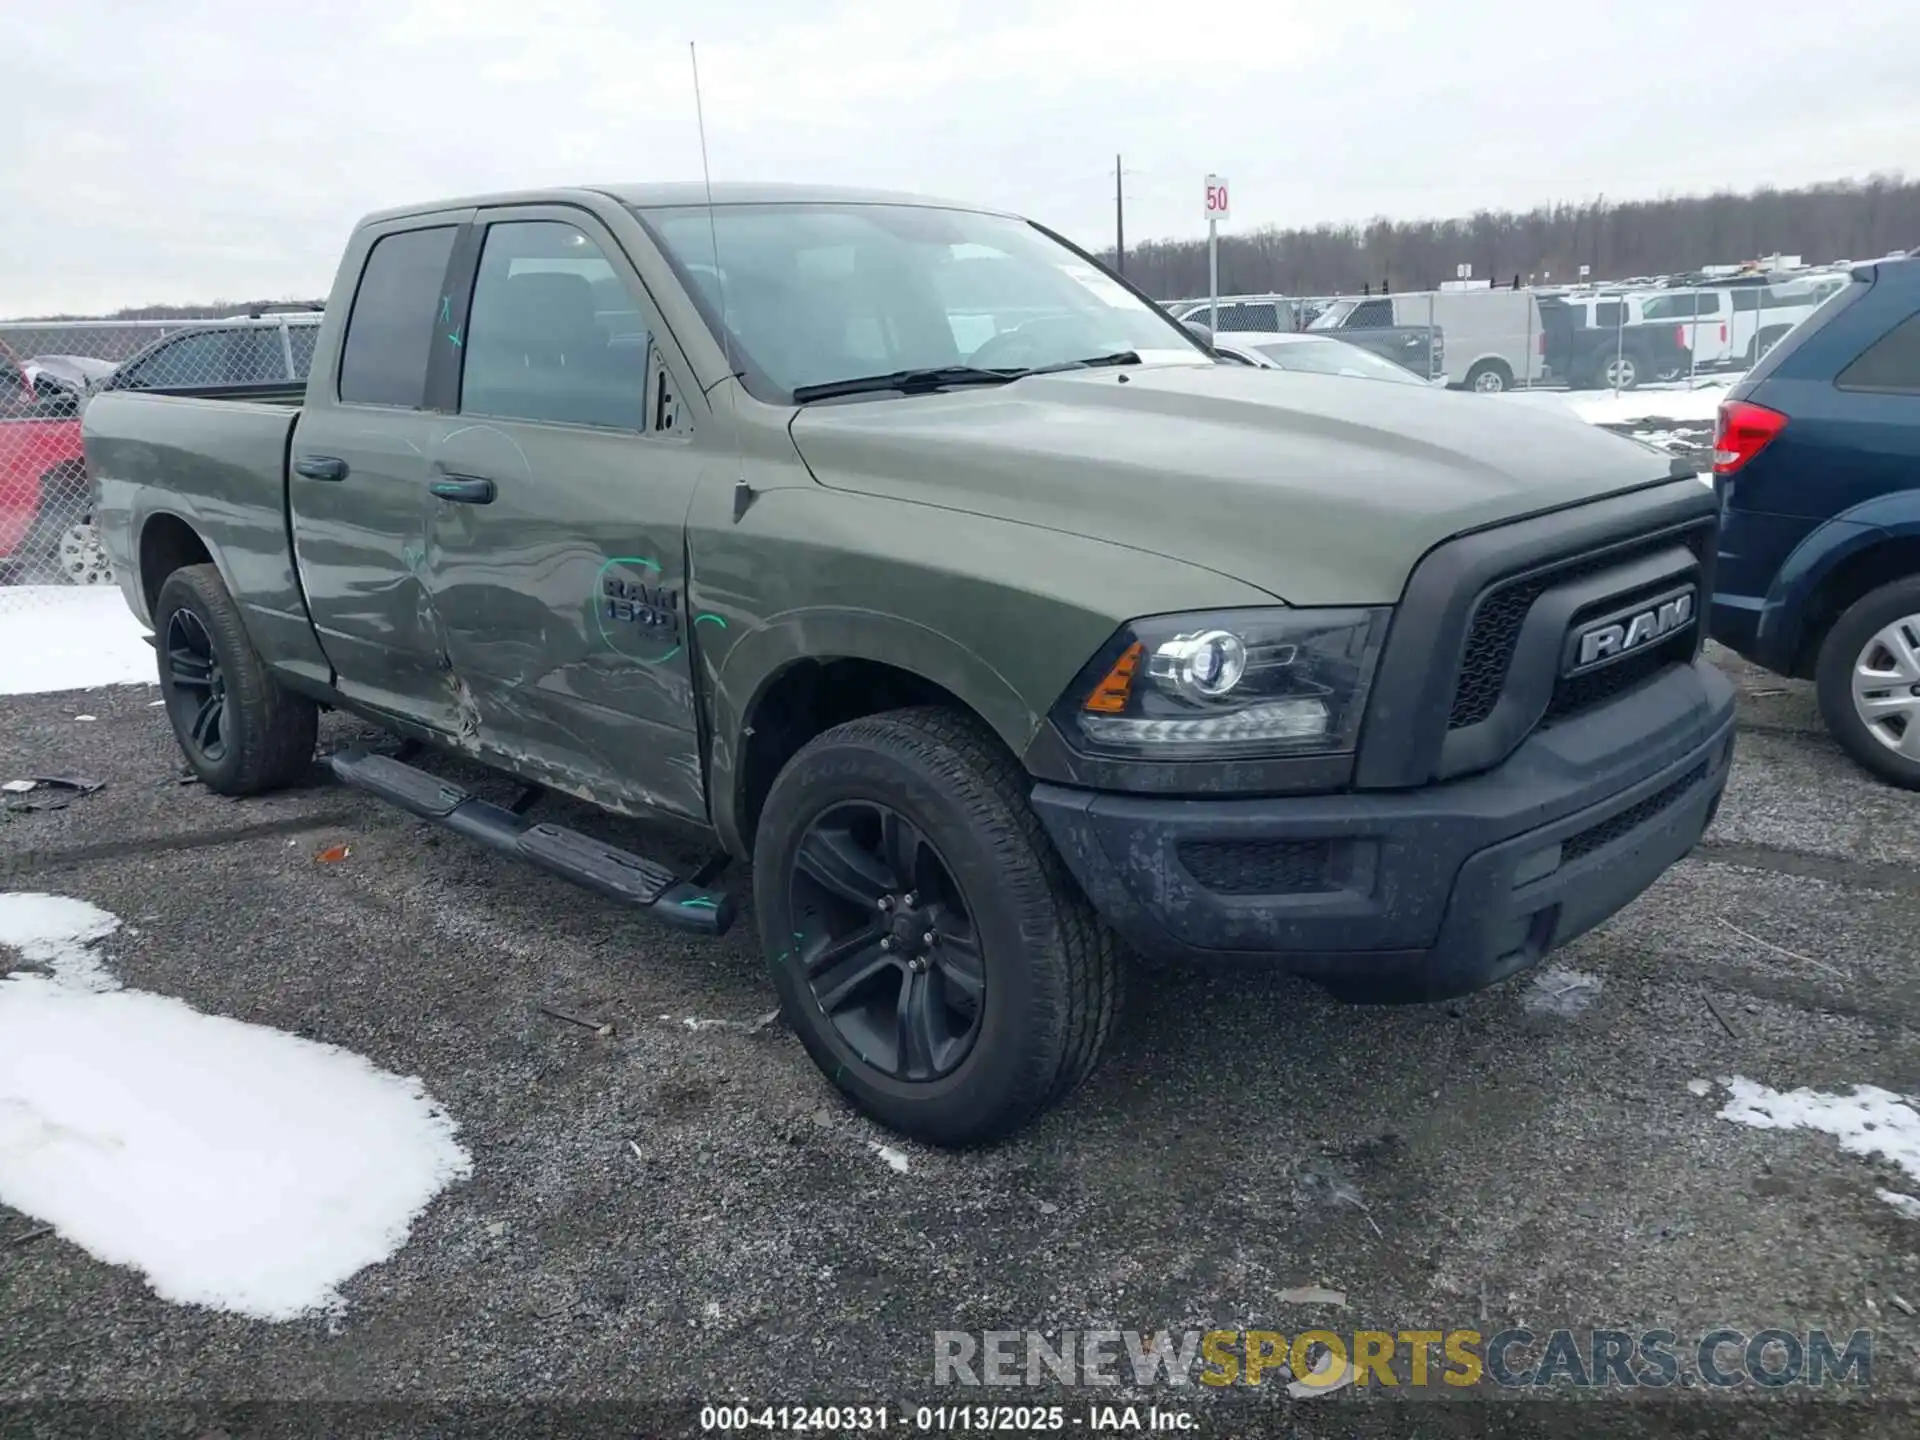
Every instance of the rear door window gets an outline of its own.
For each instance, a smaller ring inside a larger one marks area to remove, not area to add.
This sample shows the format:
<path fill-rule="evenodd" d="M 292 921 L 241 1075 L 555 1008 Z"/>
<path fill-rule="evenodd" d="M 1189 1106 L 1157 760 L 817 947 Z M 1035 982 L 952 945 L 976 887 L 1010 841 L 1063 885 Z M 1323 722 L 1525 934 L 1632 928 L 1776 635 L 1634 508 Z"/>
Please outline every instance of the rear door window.
<path fill-rule="evenodd" d="M 416 409 L 423 407 L 435 321 L 442 306 L 442 287 L 457 230 L 453 225 L 392 233 L 379 239 L 369 253 L 348 319 L 339 375 L 339 397 L 342 402 Z"/>
<path fill-rule="evenodd" d="M 1841 372 L 1835 383 L 1840 389 L 1911 394 L 1920 394 L 1920 314 L 1914 314 L 1901 322 L 1868 347 Z"/>
<path fill-rule="evenodd" d="M 1356 329 L 1363 328 L 1388 328 L 1394 324 L 1391 299 L 1377 299 L 1363 302 L 1356 307 L 1345 322 L 1344 328 Z"/>

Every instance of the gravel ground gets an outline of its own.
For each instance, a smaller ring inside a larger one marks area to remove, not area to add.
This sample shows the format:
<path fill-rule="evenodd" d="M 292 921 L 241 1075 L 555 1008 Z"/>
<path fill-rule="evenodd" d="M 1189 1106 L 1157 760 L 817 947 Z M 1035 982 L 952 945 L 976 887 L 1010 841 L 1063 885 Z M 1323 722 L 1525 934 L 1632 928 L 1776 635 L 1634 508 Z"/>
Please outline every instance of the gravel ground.
<path fill-rule="evenodd" d="M 785 1028 L 689 1028 L 687 1018 L 752 1022 L 771 1002 L 747 923 L 722 943 L 680 938 L 329 783 L 242 804 L 184 785 L 167 725 L 144 687 L 0 700 L 0 777 L 76 772 L 108 783 L 64 810 L 0 816 L 0 888 L 82 896 L 125 919 L 107 953 L 127 984 L 351 1049 L 426 1084 L 457 1120 L 476 1171 L 432 1204 L 399 1254 L 350 1281 L 344 1317 L 268 1324 L 171 1304 L 54 1235 L 12 1244 L 36 1222 L 0 1206 L 0 1401 L 627 1403 L 635 1409 L 569 1412 L 572 1423 L 639 1434 L 686 1433 L 691 1413 L 661 1407 L 735 1399 L 905 1405 L 984 1398 L 931 1385 L 935 1330 L 1229 1328 L 1531 1328 L 1874 1330 L 1873 1408 L 1669 1391 L 1658 1402 L 1383 1405 L 1379 1390 L 1292 1404 L 1281 1389 L 991 1392 L 991 1400 L 1067 1403 L 1070 1429 L 1092 1401 L 1188 1410 L 1199 1434 L 1464 1433 L 1911 1433 L 1920 1323 L 1920 1225 L 1874 1197 L 1876 1188 L 1915 1189 L 1898 1170 L 1808 1131 L 1754 1131 L 1715 1117 L 1724 1094 L 1691 1083 L 1736 1073 L 1777 1088 L 1920 1090 L 1920 814 L 1914 798 L 1868 781 L 1819 731 L 1808 690 L 1723 660 L 1742 684 L 1744 730 L 1733 788 L 1710 838 L 1631 910 L 1553 959 L 1556 969 L 1444 1007 L 1345 1008 L 1305 984 L 1267 975 L 1141 966 L 1107 1063 L 1080 1094 L 1014 1143 L 956 1155 L 898 1142 L 906 1174 L 876 1154 L 884 1135 L 838 1101 Z M 156 1434 L 202 1435 L 206 1411 L 54 1409 L 0 1409 L 0 1433 L 150 1424 Z M 299 1422 L 338 1434 L 374 1413 L 308 1408 L 230 1414 L 232 1437 Z M 546 1433 L 555 1418 L 476 1411 L 446 1422 L 464 1433 Z M 1344 1291 L 1347 1309 L 1282 1304 L 1279 1291 L 1306 1284 Z M 546 1017 L 542 1005 L 615 1023 L 612 1038 Z M 344 840 L 351 857 L 322 867 L 315 851 Z M 425 1422 L 423 1412 L 391 1413 L 392 1434 Z M 357 733 L 335 719 L 324 746 Z"/>

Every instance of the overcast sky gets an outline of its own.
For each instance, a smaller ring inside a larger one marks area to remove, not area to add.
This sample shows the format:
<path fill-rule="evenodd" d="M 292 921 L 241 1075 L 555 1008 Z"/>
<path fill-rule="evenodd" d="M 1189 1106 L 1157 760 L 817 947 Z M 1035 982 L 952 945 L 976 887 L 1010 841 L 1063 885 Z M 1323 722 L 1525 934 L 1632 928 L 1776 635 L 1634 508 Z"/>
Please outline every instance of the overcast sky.
<path fill-rule="evenodd" d="M 1911 0 L 1855 0 L 1831 13 L 1785 0 L 1597 0 L 1591 5 L 1419 0 L 1003 0 L 971 5 L 885 0 L 583 0 L 552 6 L 528 0 L 0 0 L 0 316 L 170 301 L 323 295 L 349 226 L 369 208 L 495 188 L 700 177 L 688 41 L 698 42 L 714 179 L 811 179 L 922 190 L 1020 209 L 1095 247 L 1112 242 L 1114 152 L 1125 154 L 1129 238 L 1202 234 L 1202 176 L 1211 168 L 1232 180 L 1233 226 L 1456 214 L 1551 201 L 1799 183 L 1910 167 L 1920 156 L 1920 7 Z"/>

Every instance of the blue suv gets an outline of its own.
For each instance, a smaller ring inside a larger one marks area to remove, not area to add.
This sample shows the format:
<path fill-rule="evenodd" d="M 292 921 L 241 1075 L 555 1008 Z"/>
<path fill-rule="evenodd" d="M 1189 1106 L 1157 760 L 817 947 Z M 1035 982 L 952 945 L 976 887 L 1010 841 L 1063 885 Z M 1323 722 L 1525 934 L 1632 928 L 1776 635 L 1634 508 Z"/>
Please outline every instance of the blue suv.
<path fill-rule="evenodd" d="M 1720 410 L 1714 468 L 1723 516 L 1709 631 L 1716 640 L 1776 674 L 1815 681 L 1823 719 L 1836 740 L 1864 767 L 1899 786 L 1920 790 L 1920 257 L 1916 255 L 1856 267 L 1851 282 L 1771 350 L 1729 393 Z"/>

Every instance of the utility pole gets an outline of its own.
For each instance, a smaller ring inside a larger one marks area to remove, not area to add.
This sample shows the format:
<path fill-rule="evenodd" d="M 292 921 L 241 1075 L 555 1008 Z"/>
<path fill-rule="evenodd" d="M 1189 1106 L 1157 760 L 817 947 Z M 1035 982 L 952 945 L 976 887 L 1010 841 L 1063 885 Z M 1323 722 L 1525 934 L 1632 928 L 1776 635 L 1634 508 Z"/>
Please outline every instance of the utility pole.
<path fill-rule="evenodd" d="M 1124 276 L 1125 262 L 1123 180 L 1122 157 L 1117 152 L 1115 170 L 1116 245 L 1116 273 Z"/>

